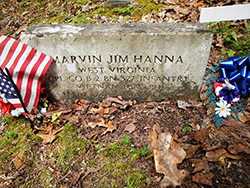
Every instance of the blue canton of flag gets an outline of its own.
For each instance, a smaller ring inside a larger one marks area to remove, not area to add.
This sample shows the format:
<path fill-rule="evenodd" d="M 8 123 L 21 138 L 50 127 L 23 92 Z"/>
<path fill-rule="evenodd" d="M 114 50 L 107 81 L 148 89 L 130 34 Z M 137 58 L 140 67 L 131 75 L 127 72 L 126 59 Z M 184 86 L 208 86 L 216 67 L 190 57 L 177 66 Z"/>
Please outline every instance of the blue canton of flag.
<path fill-rule="evenodd" d="M 9 99 L 12 100 L 10 99 L 14 100 L 12 99 L 16 100 L 19 100 L 14 88 L 11 83 L 7 76 L 0 67 L 0 91 L 1 97 L 3 97 L 9 100 Z"/>

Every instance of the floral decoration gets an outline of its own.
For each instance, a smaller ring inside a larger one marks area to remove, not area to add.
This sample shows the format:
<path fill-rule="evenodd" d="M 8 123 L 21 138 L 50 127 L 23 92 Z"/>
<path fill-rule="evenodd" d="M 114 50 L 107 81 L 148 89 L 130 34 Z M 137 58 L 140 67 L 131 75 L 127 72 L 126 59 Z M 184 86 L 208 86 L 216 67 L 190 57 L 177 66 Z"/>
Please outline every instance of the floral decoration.
<path fill-rule="evenodd" d="M 227 118 L 225 117 L 230 116 L 231 112 L 230 114 L 231 108 L 230 110 L 231 104 L 228 104 L 227 101 L 223 100 L 220 100 L 220 101 L 215 104 L 219 107 L 214 109 L 216 110 L 216 113 L 217 114 L 221 117 Z"/>
<path fill-rule="evenodd" d="M 240 100 L 240 96 L 239 93 L 234 85 L 230 84 L 229 80 L 226 78 L 220 78 L 218 79 L 217 79 L 213 86 L 215 91 L 216 96 L 220 98 L 220 100 L 223 100 L 230 104 L 234 104 Z"/>

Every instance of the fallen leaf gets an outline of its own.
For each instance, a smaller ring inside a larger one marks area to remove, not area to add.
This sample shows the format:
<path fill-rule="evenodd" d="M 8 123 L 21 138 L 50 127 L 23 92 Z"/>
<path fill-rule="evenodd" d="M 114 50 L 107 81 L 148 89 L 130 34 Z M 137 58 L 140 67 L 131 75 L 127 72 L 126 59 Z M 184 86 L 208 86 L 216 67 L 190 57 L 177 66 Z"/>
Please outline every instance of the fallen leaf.
<path fill-rule="evenodd" d="M 235 144 L 230 143 L 227 149 L 228 149 L 229 152 L 233 154 L 243 153 L 250 154 L 250 150 L 249 146 L 244 145 L 239 143 Z"/>
<path fill-rule="evenodd" d="M 125 130 L 126 131 L 127 131 L 131 134 L 135 129 L 136 128 L 134 124 L 135 123 L 130 123 L 126 125 Z"/>
<path fill-rule="evenodd" d="M 65 102 L 65 104 L 64 102 L 62 106 L 60 106 L 59 111 L 63 113 L 68 113 L 72 112 L 72 108 L 73 109 L 71 104 L 67 102 Z"/>
<path fill-rule="evenodd" d="M 224 149 L 216 149 L 218 150 L 211 151 L 207 151 L 205 157 L 206 155 L 207 160 L 210 161 L 216 162 L 218 161 L 222 163 L 224 166 L 225 164 L 225 159 L 228 158 L 235 159 L 239 159 L 242 157 L 239 155 L 234 155 L 230 154 Z"/>
<path fill-rule="evenodd" d="M 57 130 L 53 130 L 53 126 L 49 126 L 48 129 L 49 127 L 49 133 L 47 134 L 37 134 L 35 135 L 43 139 L 42 143 L 44 144 L 51 143 L 59 136 L 57 135 L 56 134 L 61 131 L 64 127 L 61 128 Z M 41 131 L 41 128 L 40 129 Z"/>
<path fill-rule="evenodd" d="M 196 173 L 193 177 L 192 175 L 192 180 L 200 184 L 205 184 L 211 186 L 213 186 L 212 179 L 214 175 L 211 173 L 207 174 L 201 173 Z"/>
<path fill-rule="evenodd" d="M 50 134 L 37 134 L 35 135 L 43 139 L 42 143 L 44 144 L 51 143 L 58 137 L 58 135 Z"/>
<path fill-rule="evenodd" d="M 208 160 L 206 159 L 189 159 L 192 164 L 193 167 L 195 167 L 193 171 L 192 172 L 192 173 L 196 173 L 196 172 L 204 170 L 206 173 L 209 173 L 210 169 L 209 170 Z"/>
<path fill-rule="evenodd" d="M 117 109 L 119 108 L 112 106 L 109 108 L 109 112 L 107 113 L 111 114 L 115 113 L 119 110 Z"/>
<path fill-rule="evenodd" d="M 101 107 L 107 108 L 111 106 L 112 104 L 112 102 L 105 100 L 103 100 L 101 104 L 103 106 Z"/>
<path fill-rule="evenodd" d="M 192 157 L 192 156 L 197 150 L 200 146 L 201 145 L 193 145 L 189 144 L 185 144 L 182 146 L 186 153 L 186 157 L 184 158 L 188 159 Z"/>
<path fill-rule="evenodd" d="M 90 101 L 82 99 L 78 99 L 77 101 L 76 99 L 73 109 L 76 111 L 81 111 L 86 112 L 89 107 L 90 103 Z"/>
<path fill-rule="evenodd" d="M 117 125 L 113 125 L 112 121 L 110 121 L 107 123 L 104 122 L 106 121 L 102 118 L 101 117 L 101 121 L 97 122 L 89 122 L 87 125 L 87 127 L 95 128 L 97 125 L 100 126 L 108 128 L 101 134 L 103 135 L 107 133 L 108 132 L 113 132 L 113 130 L 117 129 Z"/>
<path fill-rule="evenodd" d="M 91 108 L 89 112 L 91 113 L 103 115 L 104 113 L 104 108 L 101 106 L 98 107 L 100 108 Z"/>
<path fill-rule="evenodd" d="M 92 167 L 88 169 L 85 173 L 85 174 L 81 179 L 81 181 L 87 177 L 88 175 L 89 174 L 93 172 L 96 172 L 103 168 L 103 166 L 106 164 L 103 164 L 101 165 L 96 168 Z"/>
<path fill-rule="evenodd" d="M 125 101 L 121 98 L 119 98 L 109 97 L 105 99 L 106 101 L 113 102 L 123 105 L 129 105 L 131 104 L 127 101 Z"/>
<path fill-rule="evenodd" d="M 184 101 L 178 100 L 177 99 L 177 104 L 178 108 L 180 108 L 186 110 L 186 107 L 190 107 L 193 106 L 189 103 Z"/>
<path fill-rule="evenodd" d="M 198 142 L 200 142 L 203 146 L 205 148 L 209 147 L 209 145 L 206 141 L 205 138 L 206 140 L 206 134 L 207 134 L 204 130 L 202 131 L 197 131 L 194 136 L 194 139 Z"/>
<path fill-rule="evenodd" d="M 159 173 L 163 173 L 164 177 L 160 184 L 160 187 L 175 186 L 181 185 L 182 181 L 183 181 L 187 174 L 188 173 L 184 170 L 178 170 L 177 165 L 178 164 L 182 162 L 186 155 L 185 151 L 173 140 L 173 138 L 169 132 L 165 133 L 160 133 L 160 134 L 156 131 L 158 126 L 154 125 L 153 130 L 154 131 L 149 131 L 149 135 L 151 143 L 153 150 L 156 171 Z"/>

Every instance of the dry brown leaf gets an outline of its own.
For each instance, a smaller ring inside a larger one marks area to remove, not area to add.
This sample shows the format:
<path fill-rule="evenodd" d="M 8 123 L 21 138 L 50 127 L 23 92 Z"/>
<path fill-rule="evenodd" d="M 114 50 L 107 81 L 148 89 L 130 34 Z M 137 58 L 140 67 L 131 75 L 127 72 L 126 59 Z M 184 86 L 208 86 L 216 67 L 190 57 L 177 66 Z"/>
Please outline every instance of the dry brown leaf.
<path fill-rule="evenodd" d="M 228 151 L 233 154 L 243 153 L 250 154 L 250 150 L 249 146 L 247 146 L 239 143 L 237 144 L 230 144 L 228 147 Z"/>
<path fill-rule="evenodd" d="M 42 143 L 44 144 L 51 143 L 59 136 L 57 135 L 56 134 L 61 131 L 64 127 L 61 128 L 57 130 L 53 130 L 53 126 L 49 126 L 50 129 L 48 134 L 36 134 L 36 136 L 41 137 L 43 139 Z"/>
<path fill-rule="evenodd" d="M 125 105 L 129 105 L 131 104 L 127 101 L 124 101 L 121 97 L 117 98 L 111 97 L 106 98 L 105 100 L 110 102 L 114 102 L 118 104 Z"/>
<path fill-rule="evenodd" d="M 186 110 L 187 107 L 191 107 L 193 106 L 189 103 L 184 101 L 178 100 L 177 101 L 178 108 L 180 108 Z"/>
<path fill-rule="evenodd" d="M 213 186 L 212 179 L 214 175 L 211 173 L 207 174 L 201 173 L 196 173 L 193 177 L 192 175 L 192 180 L 200 184 L 205 184 L 211 186 Z"/>
<path fill-rule="evenodd" d="M 100 108 L 91 108 L 89 112 L 91 113 L 91 112 L 95 114 L 98 114 L 103 115 L 104 113 L 104 108 L 101 106 L 98 107 Z"/>
<path fill-rule="evenodd" d="M 182 181 L 183 181 L 187 174 L 188 173 L 184 170 L 178 170 L 177 165 L 178 164 L 182 162 L 186 155 L 185 151 L 173 140 L 173 138 L 170 133 L 160 133 L 160 134 L 155 130 L 158 128 L 154 124 L 153 131 L 149 131 L 149 135 L 151 143 L 153 149 L 155 164 L 156 171 L 159 173 L 163 173 L 164 177 L 160 184 L 160 187 L 175 186 L 181 185 Z"/>
<path fill-rule="evenodd" d="M 127 131 L 131 134 L 135 129 L 136 128 L 134 124 L 135 123 L 130 123 L 126 125 L 125 130 L 126 131 Z"/>
<path fill-rule="evenodd" d="M 108 132 L 113 132 L 113 130 L 117 129 L 117 125 L 115 125 L 111 122 L 113 121 L 109 121 L 106 125 L 105 123 L 105 127 L 107 127 L 106 131 L 103 132 L 102 135 L 106 134 Z"/>
<path fill-rule="evenodd" d="M 113 125 L 112 121 L 110 121 L 107 123 L 105 123 L 105 121 L 102 117 L 99 122 L 89 122 L 87 125 L 87 127 L 89 127 L 93 128 L 97 126 L 97 125 L 100 126 L 108 128 L 101 134 L 103 135 L 107 133 L 108 132 L 113 132 L 113 130 L 117 129 L 117 125 Z"/>
<path fill-rule="evenodd" d="M 193 171 L 191 172 L 194 173 L 195 173 L 199 171 L 203 170 L 207 173 L 209 173 L 210 169 L 209 170 L 208 160 L 206 159 L 190 159 L 190 163 L 191 162 L 193 167 L 195 167 Z"/>
<path fill-rule="evenodd" d="M 250 120 L 249 116 L 250 118 L 250 112 L 249 112 L 245 110 L 244 112 L 246 115 L 246 116 L 241 112 L 238 113 L 239 120 L 243 123 L 245 123 L 249 121 Z M 231 113 L 234 115 L 235 115 L 233 112 Z"/>
<path fill-rule="evenodd" d="M 208 151 L 206 152 L 206 156 L 208 161 L 212 161 L 216 162 L 218 161 L 222 163 L 224 166 L 225 164 L 225 160 L 226 158 L 237 159 L 241 159 L 241 156 L 239 155 L 233 155 L 229 153 L 224 149 L 219 149 L 212 151 Z"/>
<path fill-rule="evenodd" d="M 47 133 L 53 129 L 53 126 L 51 125 L 45 128 L 40 128 L 36 126 L 34 127 L 36 130 L 43 131 L 46 133 Z"/>
<path fill-rule="evenodd" d="M 206 139 L 206 135 L 207 133 L 203 130 L 201 131 L 197 131 L 194 136 L 194 139 L 198 142 L 200 142 L 203 146 L 204 147 L 208 147 L 208 144 L 205 139 Z"/>
<path fill-rule="evenodd" d="M 114 113 L 118 111 L 118 108 L 113 106 L 112 105 L 109 109 L 109 112 L 107 113 L 111 114 Z"/>
<path fill-rule="evenodd" d="M 101 107 L 107 108 L 111 106 L 112 104 L 112 102 L 104 100 L 103 100 L 101 104 L 103 106 Z"/>
<path fill-rule="evenodd" d="M 41 137 L 43 139 L 42 143 L 44 144 L 51 143 L 59 136 L 57 135 L 56 135 L 49 133 L 51 134 L 36 134 L 36 136 Z"/>
<path fill-rule="evenodd" d="M 186 159 L 188 159 L 192 157 L 192 156 L 197 150 L 200 146 L 201 145 L 193 145 L 189 144 L 186 144 L 182 145 L 182 146 L 186 153 Z"/>
<path fill-rule="evenodd" d="M 90 101 L 82 99 L 78 99 L 77 101 L 76 99 L 73 109 L 76 111 L 87 111 L 88 107 L 89 109 Z"/>

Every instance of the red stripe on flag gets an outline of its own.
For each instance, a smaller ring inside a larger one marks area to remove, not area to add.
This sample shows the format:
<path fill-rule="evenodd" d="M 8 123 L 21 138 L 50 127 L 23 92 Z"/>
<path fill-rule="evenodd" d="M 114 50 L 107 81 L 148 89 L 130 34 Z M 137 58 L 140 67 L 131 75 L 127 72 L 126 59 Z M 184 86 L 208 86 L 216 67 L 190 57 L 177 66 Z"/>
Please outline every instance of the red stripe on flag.
<path fill-rule="evenodd" d="M 9 71 L 11 75 L 13 75 L 15 67 L 16 67 L 20 59 L 24 53 L 27 48 L 27 45 L 22 45 L 22 49 L 21 50 L 15 59 L 12 65 L 9 66 L 11 67 L 7 66 L 5 67 L 9 68 Z"/>
<path fill-rule="evenodd" d="M 21 87 L 22 85 L 23 79 L 25 72 L 26 69 L 29 64 L 34 56 L 36 51 L 35 49 L 32 49 L 29 54 L 28 56 L 23 63 L 19 71 L 17 78 L 17 80 L 16 84 L 19 90 L 19 91 L 23 88 Z"/>
<path fill-rule="evenodd" d="M 24 100 L 26 106 L 29 104 L 27 103 L 26 105 L 26 101 L 29 101 L 30 99 L 32 87 L 33 80 L 40 65 L 42 63 L 46 56 L 41 54 L 41 55 L 35 64 L 32 68 L 32 69 L 29 74 L 28 79 L 27 87 L 26 90 L 26 94 Z M 34 92 L 36 93 L 40 93 L 40 91 L 38 92 Z M 39 83 L 38 84 L 39 86 Z"/>
<path fill-rule="evenodd" d="M 4 41 L 1 42 L 0 49 L 0 56 L 1 56 L 4 49 L 7 43 L 11 38 L 6 37 L 4 40 Z"/>
<path fill-rule="evenodd" d="M 19 43 L 18 41 L 14 41 L 14 42 L 11 47 L 7 55 L 7 56 L 2 64 L 2 67 L 5 67 L 7 65 L 15 51 L 15 50 Z"/>

